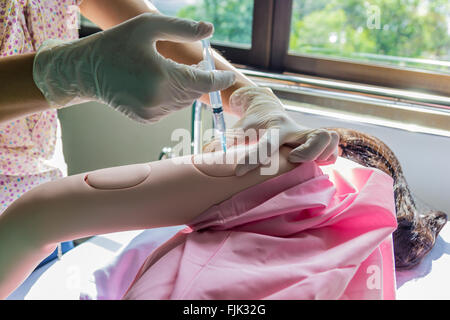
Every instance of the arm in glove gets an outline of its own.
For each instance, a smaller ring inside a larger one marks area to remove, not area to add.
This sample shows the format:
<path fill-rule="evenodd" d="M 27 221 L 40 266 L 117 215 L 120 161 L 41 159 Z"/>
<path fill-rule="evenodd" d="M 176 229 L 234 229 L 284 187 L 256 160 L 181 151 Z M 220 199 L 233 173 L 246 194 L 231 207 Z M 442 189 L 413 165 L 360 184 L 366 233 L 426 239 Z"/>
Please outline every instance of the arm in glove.
<path fill-rule="evenodd" d="M 254 129 L 258 133 L 262 130 L 262 134 L 258 136 L 258 141 L 249 147 L 246 153 L 245 159 L 241 160 L 236 168 L 236 175 L 240 176 L 270 161 L 270 155 L 284 144 L 294 148 L 289 155 L 289 161 L 296 163 L 314 161 L 321 165 L 333 163 L 337 160 L 339 136 L 336 132 L 323 129 L 312 129 L 302 126 L 289 117 L 281 102 L 269 88 L 255 87 L 245 87 L 235 91 L 230 98 L 230 107 L 234 113 L 242 115 L 240 119 L 227 134 L 227 144 L 233 145 L 244 134 L 250 129 Z M 205 152 L 220 150 L 220 143 L 216 139 L 204 148 Z"/>
<path fill-rule="evenodd" d="M 143 122 L 154 122 L 174 111 L 191 105 L 195 99 L 208 92 L 225 89 L 234 82 L 234 73 L 229 71 L 220 71 L 208 72 L 195 67 L 179 64 L 160 55 L 156 50 L 156 40 L 185 41 L 195 41 L 210 36 L 213 31 L 213 26 L 207 23 L 175 18 L 157 14 L 145 13 L 107 30 L 82 39 L 66 43 L 54 40 L 46 41 L 39 49 L 34 60 L 33 76 L 36 84 L 51 105 L 64 106 L 85 101 L 96 100 L 107 104 L 135 120 Z"/>

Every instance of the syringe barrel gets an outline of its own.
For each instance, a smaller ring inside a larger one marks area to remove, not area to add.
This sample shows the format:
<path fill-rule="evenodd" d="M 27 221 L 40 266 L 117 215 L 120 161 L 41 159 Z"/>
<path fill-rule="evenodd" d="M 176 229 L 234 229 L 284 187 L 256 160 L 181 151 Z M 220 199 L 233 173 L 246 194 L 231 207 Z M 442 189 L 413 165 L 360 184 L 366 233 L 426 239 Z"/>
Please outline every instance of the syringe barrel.
<path fill-rule="evenodd" d="M 215 129 L 219 132 L 221 138 L 222 146 L 223 150 L 226 151 L 226 136 L 225 138 L 226 127 L 223 113 L 222 100 L 220 95 L 220 91 L 209 92 L 210 102 L 213 113 L 214 125 Z M 204 58 L 208 64 L 208 68 L 210 71 L 215 70 L 212 47 L 211 49 L 209 38 L 202 40 L 203 50 L 203 54 Z"/>
<path fill-rule="evenodd" d="M 221 133 L 225 133 L 226 129 L 225 124 L 223 113 L 223 111 L 218 109 L 213 109 L 214 126 L 216 130 L 217 130 Z"/>

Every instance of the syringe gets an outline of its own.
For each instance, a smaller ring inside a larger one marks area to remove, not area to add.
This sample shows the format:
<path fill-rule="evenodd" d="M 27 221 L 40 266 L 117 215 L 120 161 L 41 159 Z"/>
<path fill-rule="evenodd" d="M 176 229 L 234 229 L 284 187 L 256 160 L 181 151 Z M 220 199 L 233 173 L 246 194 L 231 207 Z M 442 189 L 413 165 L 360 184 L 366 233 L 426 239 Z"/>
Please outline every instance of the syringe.
<path fill-rule="evenodd" d="M 220 91 L 209 92 L 210 101 L 213 113 L 214 125 L 220 136 L 221 140 L 222 147 L 224 152 L 226 152 L 226 137 L 225 135 L 226 129 L 223 112 L 223 106 Z M 207 63 L 208 67 L 208 71 L 215 70 L 215 66 L 211 47 L 209 38 L 202 40 L 203 50 L 203 56 Z"/>

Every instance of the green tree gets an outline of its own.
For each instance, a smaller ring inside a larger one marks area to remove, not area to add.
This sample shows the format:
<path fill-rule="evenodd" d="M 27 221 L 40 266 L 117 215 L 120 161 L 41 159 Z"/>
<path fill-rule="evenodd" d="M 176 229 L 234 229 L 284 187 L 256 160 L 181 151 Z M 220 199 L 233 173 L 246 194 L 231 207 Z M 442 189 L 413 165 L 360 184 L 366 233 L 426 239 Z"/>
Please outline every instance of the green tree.
<path fill-rule="evenodd" d="M 390 56 L 444 60 L 450 60 L 450 38 L 448 25 L 450 17 L 450 5 L 448 0 L 370 0 L 366 1 L 352 0 L 332 0 L 326 1 L 294 0 L 293 14 L 291 27 L 290 50 L 300 53 L 315 54 L 321 54 L 362 59 L 374 59 L 370 54 L 377 55 L 386 59 Z M 377 8 L 380 14 L 379 19 L 379 28 L 373 28 L 367 24 L 369 18 L 370 8 Z M 448 68 L 421 64 L 412 64 L 412 66 L 424 67 L 449 72 Z"/>
<path fill-rule="evenodd" d="M 253 0 L 201 0 L 195 5 L 190 5 L 185 7 L 178 11 L 177 16 L 190 19 L 207 21 L 213 23 L 215 28 L 213 39 L 217 41 L 224 41 L 245 44 L 251 44 L 252 26 Z"/>
<path fill-rule="evenodd" d="M 308 54 L 317 54 L 369 61 L 378 61 L 442 71 L 450 73 L 449 67 L 402 60 L 395 57 L 429 59 L 450 61 L 450 0 L 294 0 L 292 16 L 291 24 L 290 50 L 297 53 Z M 253 3 L 259 0 L 198 0 L 195 5 L 189 5 L 178 11 L 177 15 L 181 17 L 212 22 L 215 28 L 214 40 L 246 44 L 251 44 Z M 380 12 L 378 29 L 368 24 L 371 8 L 377 8 Z"/>

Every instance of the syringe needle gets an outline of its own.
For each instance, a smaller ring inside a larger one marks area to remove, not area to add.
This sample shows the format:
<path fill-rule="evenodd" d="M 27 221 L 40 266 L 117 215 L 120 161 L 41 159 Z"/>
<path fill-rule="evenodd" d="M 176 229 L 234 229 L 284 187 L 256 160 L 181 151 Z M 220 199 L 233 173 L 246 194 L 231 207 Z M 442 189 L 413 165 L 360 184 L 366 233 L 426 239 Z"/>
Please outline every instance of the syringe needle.
<path fill-rule="evenodd" d="M 219 132 L 221 139 L 222 148 L 225 153 L 226 151 L 226 137 L 225 135 L 226 129 L 223 112 L 223 106 L 220 93 L 219 91 L 209 92 L 210 102 L 213 110 L 213 114 L 215 129 Z M 215 67 L 212 50 L 210 44 L 209 38 L 202 40 L 203 50 L 203 56 L 206 61 L 208 66 L 208 70 L 211 71 L 215 70 Z"/>

